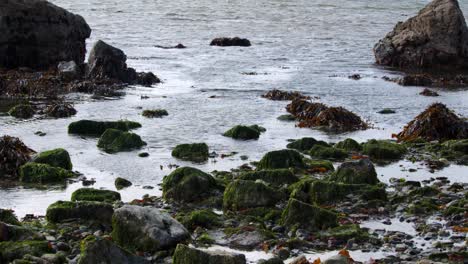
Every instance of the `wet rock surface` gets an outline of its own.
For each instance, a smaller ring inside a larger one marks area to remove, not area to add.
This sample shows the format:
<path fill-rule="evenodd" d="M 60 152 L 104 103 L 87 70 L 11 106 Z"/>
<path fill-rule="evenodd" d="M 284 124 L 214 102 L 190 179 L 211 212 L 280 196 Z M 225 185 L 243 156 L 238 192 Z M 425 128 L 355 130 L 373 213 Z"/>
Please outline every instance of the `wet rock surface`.
<path fill-rule="evenodd" d="M 224 47 L 235 46 L 247 47 L 251 46 L 250 40 L 237 37 L 230 38 L 226 37 L 221 37 L 223 38 L 216 38 L 211 41 L 210 46 L 220 46 Z"/>

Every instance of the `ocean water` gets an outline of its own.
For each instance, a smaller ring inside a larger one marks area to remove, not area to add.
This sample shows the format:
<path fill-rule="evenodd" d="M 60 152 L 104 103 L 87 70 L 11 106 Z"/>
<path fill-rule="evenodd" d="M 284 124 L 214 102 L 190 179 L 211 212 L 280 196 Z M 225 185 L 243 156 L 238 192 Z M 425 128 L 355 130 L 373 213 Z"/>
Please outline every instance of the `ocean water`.
<path fill-rule="evenodd" d="M 66 119 L 36 119 L 19 121 L 7 116 L 0 116 L 1 133 L 19 137 L 34 150 L 41 151 L 61 147 L 70 151 L 75 170 L 96 181 L 94 188 L 114 189 L 113 182 L 116 177 L 123 177 L 132 181 L 135 185 L 121 192 L 124 200 L 129 201 L 145 194 L 160 195 L 159 185 L 164 175 L 170 174 L 169 164 L 195 166 L 205 171 L 228 170 L 244 163 L 239 156 L 247 155 L 250 161 L 258 160 L 268 151 L 284 148 L 288 140 L 307 136 L 334 142 L 350 136 L 361 142 L 371 138 L 391 138 L 391 134 L 399 132 L 404 125 L 433 102 L 443 102 L 460 114 L 468 117 L 468 91 L 463 89 L 452 90 L 438 89 L 441 96 L 437 98 L 418 96 L 423 87 L 404 87 L 382 80 L 382 76 L 395 76 L 401 73 L 374 64 L 372 46 L 398 22 L 416 14 L 429 0 L 406 1 L 362 0 L 255 0 L 194 1 L 122 0 L 52 0 L 52 2 L 84 17 L 94 31 L 88 42 L 88 51 L 97 40 L 103 40 L 125 51 L 128 57 L 128 65 L 140 71 L 153 71 L 165 82 L 150 88 L 135 86 L 127 89 L 127 95 L 119 100 L 91 100 L 74 94 L 77 116 Z M 259 96 L 272 88 L 300 91 L 332 106 L 342 106 L 353 111 L 374 125 L 373 129 L 336 135 L 310 129 L 298 129 L 294 123 L 277 121 L 277 117 L 285 113 L 286 103 L 265 100 Z M 68 123 L 82 119 L 106 120 L 128 119 L 142 123 L 143 127 L 135 131 L 149 144 L 142 150 L 151 153 L 149 158 L 139 158 L 136 151 L 113 154 L 105 153 L 96 148 L 97 139 L 67 135 Z M 42 189 L 15 186 L 0 189 L 0 208 L 12 208 L 20 217 L 30 213 L 43 215 L 49 204 L 60 199 L 69 199 L 72 192 L 82 185 L 78 183 Z M 216 158 L 204 164 L 195 164 L 174 160 L 169 153 L 176 144 L 206 142 L 211 150 L 220 154 L 235 151 L 240 154 L 226 159 Z M 236 124 L 258 124 L 268 129 L 258 141 L 239 142 L 222 136 L 223 132 Z M 383 182 L 392 177 L 422 180 L 435 176 L 422 169 L 414 176 L 402 171 L 398 163 L 377 170 Z M 211 39 L 222 36 L 238 36 L 250 39 L 253 46 L 248 48 L 236 47 L 223 48 L 209 46 Z M 454 167 L 438 172 L 437 176 L 447 176 L 462 182 L 468 182 L 467 168 Z M 170 116 L 160 119 L 148 119 L 141 117 L 141 109 L 163 108 L 168 110 Z M 156 45 L 171 46 L 183 43 L 188 49 L 159 49 Z M 383 108 L 392 108 L 398 112 L 392 115 L 376 114 Z M 364 78 L 358 81 L 351 80 L 346 77 L 357 72 Z M 460 1 L 463 12 L 468 15 L 468 1 Z M 48 133 L 44 138 L 33 134 L 37 131 Z M 258 75 L 245 75 L 244 72 L 256 72 Z M 143 189 L 150 185 L 155 189 Z M 144 101 L 142 95 L 150 97 Z"/>

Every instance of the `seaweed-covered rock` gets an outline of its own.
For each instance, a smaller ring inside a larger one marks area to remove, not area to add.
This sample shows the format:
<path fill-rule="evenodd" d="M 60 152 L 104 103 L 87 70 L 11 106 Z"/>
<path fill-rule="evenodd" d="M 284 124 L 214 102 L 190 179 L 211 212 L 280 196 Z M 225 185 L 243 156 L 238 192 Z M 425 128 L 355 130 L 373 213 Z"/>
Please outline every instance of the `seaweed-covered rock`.
<path fill-rule="evenodd" d="M 207 144 L 205 143 L 195 143 L 191 144 L 185 144 L 177 145 L 172 151 L 172 156 L 182 160 L 186 160 L 196 162 L 203 162 L 208 160 L 209 156 L 209 149 Z"/>
<path fill-rule="evenodd" d="M 423 139 L 427 141 L 441 140 L 442 141 L 453 139 L 463 139 L 468 138 L 468 122 L 458 116 L 443 104 L 439 103 L 435 103 L 428 107 L 425 111 L 420 114 L 412 121 L 406 125 L 402 132 L 397 135 L 398 140 L 407 142 L 419 139 Z"/>
<path fill-rule="evenodd" d="M 216 38 L 211 41 L 210 46 L 221 46 L 225 47 L 230 46 L 237 46 L 248 47 L 252 45 L 248 39 L 244 39 L 237 37 L 230 38 L 224 37 L 220 38 Z"/>
<path fill-rule="evenodd" d="M 163 197 L 166 199 L 172 199 L 176 201 L 194 202 L 199 201 L 212 195 L 218 189 L 216 181 L 212 176 L 201 171 L 195 168 L 187 167 L 182 167 L 177 169 L 163 179 Z"/>
<path fill-rule="evenodd" d="M 108 190 L 102 190 L 90 188 L 80 188 L 72 193 L 71 200 L 72 201 L 88 201 L 107 202 L 111 202 L 120 201 L 121 197 L 119 193 L 114 191 Z"/>
<path fill-rule="evenodd" d="M 302 156 L 297 151 L 285 149 L 286 150 L 282 150 L 274 151 L 266 153 L 260 161 L 257 166 L 258 169 L 278 169 L 297 168 L 295 167 L 301 168 L 305 167 L 305 165 Z"/>
<path fill-rule="evenodd" d="M 0 221 L 0 242 L 5 241 L 16 241 L 39 240 L 43 240 L 44 236 L 41 234 L 27 227 L 16 225 L 4 223 L 5 222 Z"/>
<path fill-rule="evenodd" d="M 439 94 L 435 91 L 425 88 L 422 92 L 419 93 L 419 94 L 424 96 L 435 97 L 439 96 Z"/>
<path fill-rule="evenodd" d="M 120 190 L 123 189 L 127 187 L 130 187 L 132 185 L 132 181 L 131 183 L 130 181 L 120 177 L 119 177 L 117 178 L 116 178 L 114 183 L 116 188 L 118 189 L 116 190 Z"/>
<path fill-rule="evenodd" d="M 295 149 L 299 151 L 307 151 L 309 150 L 316 145 L 327 146 L 329 146 L 329 144 L 323 141 L 319 141 L 313 138 L 305 137 L 307 138 L 302 138 L 294 141 L 288 144 L 286 148 Z"/>
<path fill-rule="evenodd" d="M 238 179 L 244 180 L 248 180 L 252 181 L 261 180 L 265 182 L 274 186 L 279 186 L 288 185 L 299 181 L 299 178 L 293 174 L 290 170 L 286 169 L 278 169 L 274 170 L 264 170 L 248 172 L 241 175 Z"/>
<path fill-rule="evenodd" d="M 312 157 L 320 159 L 338 160 L 342 160 L 345 159 L 348 155 L 348 153 L 342 149 L 328 146 L 316 145 L 309 151 L 309 155 Z"/>
<path fill-rule="evenodd" d="M 16 259 L 20 259 L 27 254 L 38 257 L 42 256 L 43 254 L 52 252 L 48 242 L 44 240 L 43 241 L 39 240 L 31 240 L 27 241 L 14 241 L 0 242 L 0 263 L 12 263 Z"/>
<path fill-rule="evenodd" d="M 51 165 L 32 162 L 28 162 L 20 167 L 19 171 L 20 181 L 27 183 L 40 183 L 38 184 L 55 183 L 64 182 L 66 179 L 74 177 L 74 174 L 71 172 L 62 168 L 50 166 Z"/>
<path fill-rule="evenodd" d="M 274 89 L 262 95 L 262 97 L 270 100 L 279 101 L 290 101 L 296 99 L 305 99 L 307 100 L 311 98 L 302 94 L 296 91 L 284 91 L 276 89 Z"/>
<path fill-rule="evenodd" d="M 97 146 L 103 149 L 107 152 L 112 153 L 124 151 L 128 151 L 140 148 L 146 145 L 139 135 L 133 133 L 127 132 L 122 131 L 117 129 L 108 129 L 100 136 Z"/>
<path fill-rule="evenodd" d="M 87 201 L 79 201 L 75 202 L 63 201 L 58 201 L 48 206 L 46 213 L 46 218 L 49 222 L 56 223 L 66 221 L 72 219 L 76 219 L 88 221 L 96 221 L 105 224 L 110 224 L 112 216 L 114 211 L 112 205 L 107 203 Z"/>
<path fill-rule="evenodd" d="M 126 250 L 120 247 L 109 240 L 105 239 L 102 239 L 91 236 L 92 237 L 82 240 L 81 245 L 82 250 L 78 264 L 149 264 L 150 262 L 143 258 L 132 254 Z"/>
<path fill-rule="evenodd" d="M 323 209 L 314 205 L 308 204 L 295 199 L 290 199 L 287 206 L 284 211 L 282 217 L 282 224 L 283 224 L 291 228 L 300 228 L 308 230 L 313 232 L 326 229 L 332 227 L 338 226 L 337 219 L 337 214 L 334 213 L 328 210 Z"/>
<path fill-rule="evenodd" d="M 334 171 L 334 167 L 332 162 L 327 160 L 309 160 L 311 161 L 307 161 L 307 167 L 308 169 L 313 171 L 314 172 L 321 172 Z"/>
<path fill-rule="evenodd" d="M 34 117 L 35 111 L 31 105 L 27 104 L 19 104 L 10 109 L 8 112 L 9 115 L 16 118 L 27 119 Z"/>
<path fill-rule="evenodd" d="M 468 65 L 468 30 L 464 17 L 457 0 L 434 0 L 421 10 L 417 16 L 411 18 L 403 23 L 398 23 L 392 32 L 388 33 L 386 37 L 378 42 L 374 48 L 375 59 L 378 64 L 386 65 L 404 68 L 448 68 L 452 69 L 459 68 L 466 68 Z"/>
<path fill-rule="evenodd" d="M 162 109 L 155 109 L 151 110 L 145 110 L 142 112 L 142 116 L 149 118 L 161 118 L 169 115 L 167 111 L 168 110 Z"/>
<path fill-rule="evenodd" d="M 49 105 L 45 111 L 45 114 L 50 117 L 59 118 L 64 118 L 73 116 L 77 114 L 77 110 L 74 108 L 72 104 L 63 102 L 61 103 L 56 103 Z"/>
<path fill-rule="evenodd" d="M 247 264 L 246 259 L 244 255 L 240 254 L 231 253 L 224 251 L 218 250 L 214 251 L 197 249 L 181 244 L 177 245 L 177 246 L 173 256 L 173 264 L 198 264 L 202 263 L 207 264 Z"/>
<path fill-rule="evenodd" d="M 362 146 L 356 141 L 350 138 L 348 138 L 344 140 L 337 143 L 334 147 L 340 149 L 342 149 L 346 151 L 360 151 L 362 150 Z"/>
<path fill-rule="evenodd" d="M 35 153 L 32 149 L 28 148 L 19 138 L 7 136 L 0 137 L 0 160 L 3 162 L 0 162 L 0 179 L 15 179 L 19 174 L 19 168 L 23 165 L 31 160 L 31 155 Z"/>
<path fill-rule="evenodd" d="M 377 177 L 377 174 L 374 166 L 370 160 L 366 159 L 362 159 L 357 161 L 346 162 L 340 165 L 337 170 L 334 174 L 330 176 L 330 180 L 343 183 L 352 184 L 376 184 L 380 182 Z"/>
<path fill-rule="evenodd" d="M 168 214 L 155 208 L 126 205 L 116 210 L 112 218 L 112 228 L 113 226 L 112 236 L 113 240 L 119 245 L 131 251 L 141 251 L 154 253 L 159 250 L 169 249 L 190 238 L 190 234 L 185 227 L 174 219 Z"/>
<path fill-rule="evenodd" d="M 86 52 L 86 45 L 85 40 L 90 36 L 91 30 L 83 18 L 46 1 L 30 0 L 26 2 L 21 0 L 0 1 L 0 17 L 4 18 L 0 26 L 0 65 L 7 68 L 12 68 L 25 67 L 37 69 L 43 69 L 56 66 L 60 61 L 74 61 L 79 64 L 83 63 Z"/>
<path fill-rule="evenodd" d="M 257 139 L 259 138 L 261 133 L 267 130 L 265 130 L 265 129 L 256 125 L 251 126 L 237 125 L 224 133 L 222 136 L 234 138 L 232 139 L 249 140 Z"/>
<path fill-rule="evenodd" d="M 15 214 L 13 210 L 4 209 L 0 209 L 0 222 L 3 222 L 7 224 L 15 225 L 19 225 L 21 224 Z"/>
<path fill-rule="evenodd" d="M 406 147 L 400 144 L 394 142 L 383 140 L 370 140 L 363 144 L 363 153 L 367 155 L 372 159 L 379 160 L 397 160 L 401 158 L 407 151 Z"/>
<path fill-rule="evenodd" d="M 42 152 L 37 155 L 32 161 L 36 163 L 47 164 L 53 167 L 57 167 L 62 168 L 68 170 L 72 170 L 73 167 L 72 164 L 69 153 L 65 150 L 61 148 L 56 149 Z"/>
<path fill-rule="evenodd" d="M 326 129 L 331 131 L 338 132 L 354 131 L 356 130 L 367 129 L 368 125 L 358 116 L 352 112 L 341 107 L 329 107 L 320 103 L 312 103 L 306 100 L 300 99 L 296 99 L 286 107 L 287 111 L 294 115 L 299 121 L 299 127 L 317 127 Z"/>
<path fill-rule="evenodd" d="M 245 209 L 261 207 L 270 207 L 274 205 L 281 200 L 282 194 L 276 190 L 268 186 L 261 182 L 248 181 L 242 180 L 237 180 L 230 183 L 226 188 L 224 193 L 223 204 L 223 209 L 228 210 L 239 211 Z"/>
<path fill-rule="evenodd" d="M 186 228 L 193 231 L 198 227 L 208 228 L 221 226 L 222 224 L 220 216 L 215 213 L 211 210 L 207 209 L 203 209 L 199 210 L 195 210 L 189 213 L 179 217 L 179 215 L 177 218 Z"/>
<path fill-rule="evenodd" d="M 141 73 L 137 73 L 137 75 L 136 84 L 141 85 L 146 87 L 150 87 L 154 84 L 161 83 L 161 81 L 156 75 L 151 72 L 139 72 Z"/>
<path fill-rule="evenodd" d="M 108 129 L 116 129 L 124 131 L 128 131 L 134 129 L 142 127 L 139 123 L 126 120 L 112 121 L 100 121 L 82 120 L 74 122 L 70 123 L 68 130 L 68 134 L 73 134 L 93 136 L 100 136 Z"/>

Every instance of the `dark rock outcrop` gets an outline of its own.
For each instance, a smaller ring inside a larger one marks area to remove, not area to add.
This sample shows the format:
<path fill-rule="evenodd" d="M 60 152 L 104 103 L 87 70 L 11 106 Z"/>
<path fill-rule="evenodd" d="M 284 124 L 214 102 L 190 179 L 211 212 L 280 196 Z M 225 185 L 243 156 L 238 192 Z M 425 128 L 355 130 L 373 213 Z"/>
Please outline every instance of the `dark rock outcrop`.
<path fill-rule="evenodd" d="M 401 22 L 397 24 L 393 31 L 375 45 L 374 50 L 375 57 L 378 64 L 405 68 L 466 68 L 468 65 L 468 29 L 464 17 L 457 0 L 434 0 L 419 12 L 419 14 L 403 23 Z"/>
<path fill-rule="evenodd" d="M 28 67 L 37 69 L 42 68 L 54 67 L 61 61 L 74 61 L 79 64 L 84 62 L 86 51 L 86 45 L 85 40 L 90 36 L 91 32 L 90 28 L 82 17 L 71 13 L 46 1 L 34 0 L 8 0 L 0 2 L 0 65 L 7 68 Z"/>
<path fill-rule="evenodd" d="M 248 39 L 244 39 L 237 37 L 230 38 L 224 37 L 220 38 L 214 38 L 210 44 L 212 46 L 222 46 L 226 47 L 227 46 L 237 46 L 248 47 L 252 45 Z"/>
<path fill-rule="evenodd" d="M 296 91 L 284 91 L 276 89 L 273 89 L 262 95 L 262 97 L 270 100 L 277 101 L 288 101 L 296 99 L 305 99 L 307 100 L 311 98 L 302 94 Z"/>
<path fill-rule="evenodd" d="M 21 140 L 16 137 L 4 136 L 0 138 L 0 160 L 3 162 L 0 162 L 0 179 L 13 179 L 18 177 L 18 171 L 21 166 L 31 160 L 31 156 L 35 153 L 32 149 L 28 148 Z"/>

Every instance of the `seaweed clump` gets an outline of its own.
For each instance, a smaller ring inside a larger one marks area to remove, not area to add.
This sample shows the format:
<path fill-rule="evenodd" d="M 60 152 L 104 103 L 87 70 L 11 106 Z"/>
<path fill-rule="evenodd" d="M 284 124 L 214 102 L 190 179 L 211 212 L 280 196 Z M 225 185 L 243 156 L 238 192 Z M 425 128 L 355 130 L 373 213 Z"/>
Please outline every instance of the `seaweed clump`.
<path fill-rule="evenodd" d="M 31 156 L 36 152 L 29 148 L 18 138 L 9 136 L 4 136 L 0 138 L 0 160 L 3 162 L 0 162 L 0 179 L 13 179 L 18 177 L 18 171 L 20 167 L 26 163 L 31 160 Z"/>

